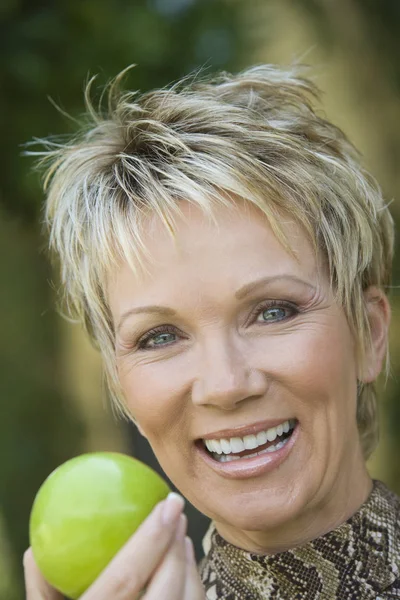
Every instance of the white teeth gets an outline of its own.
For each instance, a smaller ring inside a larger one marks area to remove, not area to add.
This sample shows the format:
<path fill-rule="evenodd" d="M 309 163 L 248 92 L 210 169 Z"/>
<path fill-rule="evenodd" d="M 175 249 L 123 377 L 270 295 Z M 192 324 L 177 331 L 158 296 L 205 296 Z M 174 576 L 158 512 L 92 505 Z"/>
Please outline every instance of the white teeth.
<path fill-rule="evenodd" d="M 235 437 L 237 438 L 231 438 L 230 443 L 233 454 L 234 453 L 242 452 L 245 448 L 244 442 L 241 438 Z"/>
<path fill-rule="evenodd" d="M 267 436 L 267 432 L 263 431 L 261 432 L 259 432 L 256 437 L 257 437 L 257 441 L 258 445 L 262 445 L 266 443 L 268 440 Z"/>
<path fill-rule="evenodd" d="M 250 458 L 258 456 L 263 454 L 275 452 L 284 446 L 288 442 L 289 438 L 283 440 L 272 446 L 259 452 L 251 453 L 253 454 L 246 455 L 246 458 Z M 234 454 L 228 455 L 223 454 L 219 456 L 215 459 L 219 462 L 229 462 L 235 460 L 240 460 L 241 457 L 233 455 Z"/>
<path fill-rule="evenodd" d="M 214 450 L 217 454 L 222 454 L 222 450 L 220 442 L 216 440 L 213 440 Z"/>
<path fill-rule="evenodd" d="M 222 452 L 225 454 L 230 454 L 232 450 L 231 449 L 231 445 L 229 440 L 225 439 L 221 439 L 220 441 Z"/>
<path fill-rule="evenodd" d="M 243 440 L 245 449 L 249 449 L 247 450 L 253 449 L 258 447 L 258 444 L 257 439 L 255 435 L 246 435 L 248 436 L 244 436 Z"/>
<path fill-rule="evenodd" d="M 233 455 L 222 455 L 218 458 L 218 462 L 229 462 L 235 460 L 240 460 L 240 457 Z"/>
<path fill-rule="evenodd" d="M 205 445 L 210 452 L 215 455 L 222 455 L 227 456 L 239 453 L 246 449 L 247 450 L 251 450 L 263 445 L 267 442 L 273 442 L 277 437 L 289 432 L 296 424 L 296 419 L 290 419 L 281 424 L 276 427 L 260 432 L 255 435 L 247 435 L 242 438 L 238 437 L 227 439 L 228 438 L 219 439 L 205 440 Z"/>
<path fill-rule="evenodd" d="M 213 440 L 205 440 L 205 444 L 207 448 L 210 452 L 216 452 L 216 449 L 215 444 Z"/>

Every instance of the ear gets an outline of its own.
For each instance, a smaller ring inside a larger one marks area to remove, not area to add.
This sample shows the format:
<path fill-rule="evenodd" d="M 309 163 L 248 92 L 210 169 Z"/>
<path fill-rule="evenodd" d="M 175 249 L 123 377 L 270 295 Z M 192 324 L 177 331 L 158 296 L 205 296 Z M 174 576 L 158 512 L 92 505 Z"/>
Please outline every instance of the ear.
<path fill-rule="evenodd" d="M 391 317 L 391 308 L 387 297 L 383 290 L 375 286 L 371 286 L 364 291 L 364 298 L 371 335 L 371 343 L 366 352 L 364 368 L 360 380 L 364 383 L 371 383 L 376 379 L 381 371 L 386 354 L 388 339 L 388 333 Z"/>

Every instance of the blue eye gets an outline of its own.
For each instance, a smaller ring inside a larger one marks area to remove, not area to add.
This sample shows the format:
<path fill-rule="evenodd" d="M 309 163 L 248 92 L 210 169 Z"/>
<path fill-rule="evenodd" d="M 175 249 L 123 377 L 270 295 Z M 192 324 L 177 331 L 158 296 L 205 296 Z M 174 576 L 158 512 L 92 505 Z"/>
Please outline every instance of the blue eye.
<path fill-rule="evenodd" d="M 281 320 L 287 317 L 287 309 L 282 307 L 270 307 L 270 308 L 262 310 L 261 314 L 265 322 L 270 321 L 274 321 Z"/>
<path fill-rule="evenodd" d="M 173 327 L 166 325 L 168 326 L 161 326 L 150 331 L 145 334 L 138 342 L 138 349 L 155 349 L 158 347 L 163 347 L 171 344 L 175 342 L 177 336 L 175 331 Z"/>
<path fill-rule="evenodd" d="M 289 319 L 299 312 L 297 308 L 291 305 L 286 305 L 281 301 L 269 301 L 268 304 L 258 308 L 255 314 L 255 318 L 256 322 L 261 323 L 273 323 Z"/>
<path fill-rule="evenodd" d="M 175 341 L 170 339 L 171 337 L 175 337 L 175 334 L 167 333 L 169 332 L 164 332 L 152 337 L 152 339 L 148 341 L 152 341 L 154 346 L 158 346 L 168 342 Z"/>

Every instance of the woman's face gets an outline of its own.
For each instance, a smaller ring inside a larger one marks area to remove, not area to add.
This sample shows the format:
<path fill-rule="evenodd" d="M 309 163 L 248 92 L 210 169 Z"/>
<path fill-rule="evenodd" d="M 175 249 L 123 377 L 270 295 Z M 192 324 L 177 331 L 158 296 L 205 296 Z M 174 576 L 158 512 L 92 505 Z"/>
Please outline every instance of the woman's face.
<path fill-rule="evenodd" d="M 156 217 L 148 218 L 145 243 L 153 259 L 146 274 L 137 278 L 125 263 L 109 283 L 109 299 L 116 330 L 117 367 L 127 406 L 150 443 L 164 471 L 176 486 L 199 510 L 215 520 L 221 533 L 245 547 L 246 534 L 235 536 L 234 532 L 280 532 L 282 543 L 286 537 L 311 532 L 320 517 L 323 524 L 343 516 L 350 489 L 364 481 L 365 473 L 356 425 L 356 391 L 357 371 L 354 342 L 343 310 L 333 300 L 325 270 L 318 268 L 312 249 L 302 231 L 292 223 L 285 224 L 297 261 L 284 250 L 259 210 L 237 200 L 237 212 L 221 207 L 217 209 L 218 228 L 206 219 L 200 209 L 182 202 L 185 219 L 179 220 L 176 246 Z M 279 450 L 265 452 L 280 439 L 262 444 L 273 424 L 283 423 L 291 418 L 297 421 L 288 443 Z M 212 454 L 204 447 L 204 439 L 213 440 L 212 447 L 229 453 Z M 261 446 L 240 452 L 241 444 L 254 445 L 254 440 L 252 435 Z M 231 442 L 218 448 L 221 438 Z"/>

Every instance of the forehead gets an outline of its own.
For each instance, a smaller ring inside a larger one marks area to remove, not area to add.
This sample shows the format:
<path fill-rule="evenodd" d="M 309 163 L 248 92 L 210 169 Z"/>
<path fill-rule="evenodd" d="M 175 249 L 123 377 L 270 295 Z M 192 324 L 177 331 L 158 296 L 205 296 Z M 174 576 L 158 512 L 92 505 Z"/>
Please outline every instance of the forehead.
<path fill-rule="evenodd" d="M 221 298 L 225 292 L 230 292 L 260 277 L 287 274 L 304 278 L 316 286 L 320 276 L 320 270 L 310 242 L 301 227 L 288 218 L 279 221 L 295 256 L 288 253 L 275 235 L 266 217 L 258 207 L 236 198 L 229 206 L 216 205 L 213 210 L 215 222 L 206 216 L 202 208 L 186 201 L 180 203 L 181 216 L 176 219 L 174 240 L 158 215 L 148 215 L 143 222 L 143 243 L 150 257 L 144 259 L 145 270 L 134 275 L 126 260 L 109 280 L 109 294 L 112 305 L 133 301 L 156 302 L 173 300 L 178 302 L 184 292 L 188 297 L 191 291 Z"/>

